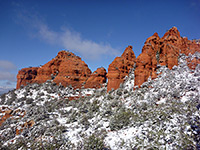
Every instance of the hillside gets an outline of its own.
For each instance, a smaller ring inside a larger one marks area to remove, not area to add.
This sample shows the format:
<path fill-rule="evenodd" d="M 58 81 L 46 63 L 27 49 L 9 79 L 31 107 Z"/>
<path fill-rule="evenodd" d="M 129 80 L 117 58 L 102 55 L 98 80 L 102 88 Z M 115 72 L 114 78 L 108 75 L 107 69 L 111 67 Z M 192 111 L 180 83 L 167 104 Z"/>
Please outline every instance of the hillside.
<path fill-rule="evenodd" d="M 125 149 L 123 150 L 140 149 L 200 149 L 200 98 L 200 65 L 198 64 L 193 71 L 188 66 L 188 60 L 200 59 L 200 52 L 187 55 L 179 54 L 178 66 L 174 66 L 171 70 L 165 66 L 158 65 L 157 73 L 158 77 L 153 80 L 150 78 L 139 87 L 134 85 L 135 78 L 135 68 L 131 69 L 123 84 L 116 90 L 112 90 L 107 93 L 106 83 L 103 88 L 95 89 L 75 89 L 71 86 L 65 87 L 61 85 L 57 86 L 51 79 L 41 84 L 34 83 L 0 96 L 0 113 L 1 117 L 0 126 L 0 149 L 70 149 L 79 150 L 102 149 L 106 150 L 110 149 L 114 150 Z"/>
<path fill-rule="evenodd" d="M 200 149 L 200 47 L 199 40 L 189 40 L 185 37 L 181 37 L 177 27 L 173 27 L 160 38 L 156 32 L 146 40 L 142 49 L 142 53 L 136 58 L 132 46 L 128 46 L 124 51 L 121 56 L 115 58 L 108 68 L 108 72 L 102 66 L 92 73 L 87 64 L 78 56 L 68 51 L 60 51 L 57 56 L 42 66 L 26 68 L 19 70 L 17 77 L 17 88 L 0 96 L 0 149 L 45 149 L 100 150 L 162 149 L 173 150 L 178 149 L 191 150 Z"/>

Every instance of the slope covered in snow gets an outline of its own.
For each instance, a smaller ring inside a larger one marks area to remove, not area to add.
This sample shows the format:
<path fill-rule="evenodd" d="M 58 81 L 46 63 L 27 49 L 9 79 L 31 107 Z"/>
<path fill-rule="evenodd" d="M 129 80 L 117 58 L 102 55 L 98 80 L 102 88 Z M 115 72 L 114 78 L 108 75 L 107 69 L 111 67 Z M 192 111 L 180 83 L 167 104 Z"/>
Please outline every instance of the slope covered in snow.
<path fill-rule="evenodd" d="M 106 93 L 106 87 L 99 89 L 74 89 L 70 87 L 57 86 L 50 81 L 42 84 L 32 84 L 20 89 L 12 91 L 0 97 L 0 115 L 2 123 L 0 127 L 0 149 L 73 149 L 77 150 L 86 149 L 102 149 L 106 150 L 110 149 L 114 150 L 149 149 L 200 149 L 200 64 L 193 71 L 188 68 L 186 59 L 195 57 L 200 59 L 200 54 L 196 53 L 192 55 L 187 56 L 181 55 L 179 61 L 179 66 L 175 66 L 170 70 L 164 66 L 159 66 L 158 73 L 163 72 L 154 80 L 150 79 L 139 88 L 134 86 L 134 71 L 131 71 L 124 84 L 121 84 L 119 89 Z M 2 121 L 6 114 L 9 118 L 4 121 Z"/>

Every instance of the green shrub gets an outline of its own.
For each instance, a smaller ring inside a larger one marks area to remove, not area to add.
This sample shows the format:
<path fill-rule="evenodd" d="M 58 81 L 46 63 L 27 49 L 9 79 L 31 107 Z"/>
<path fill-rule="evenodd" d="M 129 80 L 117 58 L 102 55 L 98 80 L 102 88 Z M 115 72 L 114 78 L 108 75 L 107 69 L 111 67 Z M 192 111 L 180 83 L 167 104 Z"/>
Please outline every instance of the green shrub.
<path fill-rule="evenodd" d="M 111 130 L 113 131 L 121 129 L 126 126 L 130 123 L 131 114 L 132 114 L 131 112 L 123 109 L 120 109 L 118 113 L 115 114 L 113 118 L 111 118 L 109 125 Z"/>
<path fill-rule="evenodd" d="M 86 139 L 84 142 L 83 149 L 86 150 L 109 150 L 109 148 L 106 148 L 104 144 L 103 138 L 100 138 L 98 137 L 94 134 L 92 135 L 87 138 Z"/>

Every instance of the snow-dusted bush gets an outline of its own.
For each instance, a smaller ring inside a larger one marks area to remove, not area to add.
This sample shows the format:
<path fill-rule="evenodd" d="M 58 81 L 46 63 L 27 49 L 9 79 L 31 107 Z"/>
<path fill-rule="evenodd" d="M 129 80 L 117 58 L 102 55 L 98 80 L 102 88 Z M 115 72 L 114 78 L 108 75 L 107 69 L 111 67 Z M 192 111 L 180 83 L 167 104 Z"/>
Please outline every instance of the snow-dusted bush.
<path fill-rule="evenodd" d="M 22 88 L 0 96 L 0 108 L 3 106 L 13 110 L 25 110 L 27 114 L 23 117 L 19 117 L 21 113 L 11 112 L 13 119 L 7 119 L 0 127 L 0 149 L 70 149 L 74 150 L 95 149 L 129 150 L 134 149 L 167 149 L 171 150 L 176 149 L 200 149 L 200 68 L 199 64 L 194 71 L 188 69 L 186 59 L 200 58 L 199 53 L 187 56 L 183 55 L 179 57 L 179 66 L 175 66 L 170 70 L 164 66 L 159 66 L 158 73 L 162 72 L 160 76 L 152 81 L 150 77 L 148 81 L 142 84 L 141 88 L 134 87 L 134 70 L 130 71 L 129 77 L 126 78 L 124 84 L 121 84 L 119 89 L 110 91 L 108 94 L 105 87 L 97 90 L 91 89 L 81 89 L 75 90 L 71 87 L 56 86 L 52 81 L 48 81 L 42 84 L 30 84 Z M 35 124 L 29 128 L 24 128 L 20 135 L 16 136 L 16 129 L 20 129 L 21 125 L 29 120 L 34 120 Z M 75 100 L 69 100 L 69 97 L 75 97 Z"/>

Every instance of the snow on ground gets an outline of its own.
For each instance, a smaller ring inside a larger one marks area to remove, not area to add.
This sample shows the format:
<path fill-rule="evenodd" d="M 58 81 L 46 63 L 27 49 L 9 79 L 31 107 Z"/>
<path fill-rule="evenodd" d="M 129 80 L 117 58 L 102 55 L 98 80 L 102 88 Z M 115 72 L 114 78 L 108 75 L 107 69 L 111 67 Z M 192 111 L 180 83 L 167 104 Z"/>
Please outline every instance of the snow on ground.
<path fill-rule="evenodd" d="M 200 65 L 198 65 L 195 71 L 191 71 L 187 66 L 185 61 L 186 57 L 182 56 L 179 62 L 179 66 L 175 66 L 170 70 L 164 66 L 160 67 L 158 73 L 163 72 L 157 79 L 153 80 L 150 78 L 140 88 L 136 87 L 133 91 L 134 83 L 134 70 L 130 71 L 129 77 L 126 77 L 124 84 L 121 84 L 119 89 L 106 93 L 106 87 L 97 90 L 93 89 L 75 89 L 68 87 L 56 86 L 50 81 L 40 85 L 35 84 L 27 86 L 9 93 L 0 99 L 1 109 L 4 107 L 14 110 L 18 109 L 20 111 L 11 114 L 16 117 L 22 115 L 22 110 L 26 110 L 26 114 L 23 118 L 13 119 L 7 119 L 0 129 L 0 140 L 2 145 L 16 148 L 17 143 L 25 142 L 25 145 L 38 146 L 37 142 L 33 143 L 31 141 L 42 141 L 52 146 L 59 146 L 64 149 L 70 145 L 70 149 L 91 149 L 92 144 L 97 145 L 101 148 L 109 148 L 113 150 L 123 149 L 125 150 L 134 149 L 146 149 L 151 148 L 156 149 L 180 149 L 192 147 L 193 149 L 197 148 L 200 143 L 197 139 L 200 128 L 200 122 L 198 118 L 200 114 L 198 106 L 200 105 Z M 35 125 L 29 129 L 21 126 L 30 119 L 34 119 Z M 15 136 L 15 129 L 24 129 L 20 136 Z M 80 97 L 75 100 L 69 100 L 69 97 L 76 97 Z M 1 113 L 2 117 L 6 113 Z M 18 150 L 23 148 L 19 146 Z M 103 142 L 103 147 L 100 143 Z"/>

